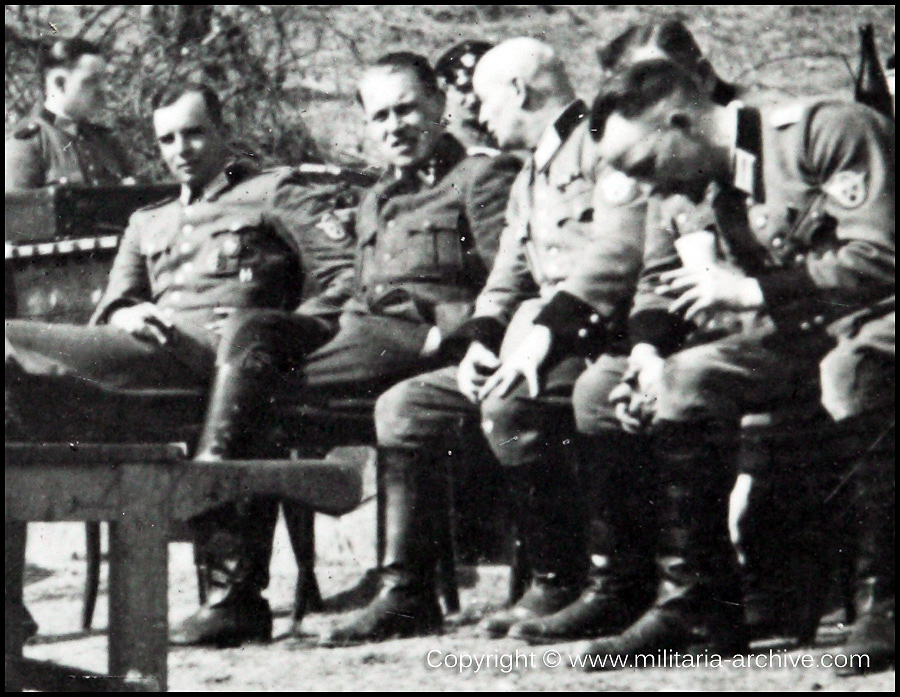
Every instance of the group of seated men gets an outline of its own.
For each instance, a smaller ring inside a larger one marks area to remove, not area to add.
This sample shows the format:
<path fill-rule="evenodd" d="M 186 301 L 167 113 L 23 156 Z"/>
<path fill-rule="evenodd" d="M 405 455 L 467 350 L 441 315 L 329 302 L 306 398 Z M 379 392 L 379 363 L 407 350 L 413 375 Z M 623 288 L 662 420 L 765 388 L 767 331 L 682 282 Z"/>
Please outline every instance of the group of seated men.
<path fill-rule="evenodd" d="M 847 475 L 857 532 L 857 620 L 843 650 L 868 660 L 847 662 L 847 673 L 888 668 L 894 656 L 893 378 L 894 374 L 894 121 L 865 106 L 823 99 L 760 110 L 737 101 L 738 88 L 719 79 L 682 23 L 670 21 L 630 28 L 599 53 L 603 70 L 592 106 L 578 98 L 558 54 L 544 42 L 518 37 L 494 46 L 467 42 L 432 66 L 415 53 L 388 53 L 364 69 L 356 96 L 383 172 L 370 188 L 338 172 L 311 183 L 291 167 L 264 171 L 230 151 L 219 99 L 207 85 L 179 82 L 153 100 L 153 126 L 163 159 L 182 189 L 179 197 L 136 211 L 125 233 L 104 294 L 89 327 L 6 321 L 7 419 L 23 438 L 116 438 L 143 425 L 120 405 L 166 389 L 203 388 L 211 395 L 194 457 L 208 462 L 263 452 L 278 403 L 315 404 L 333 397 L 372 397 L 387 537 L 377 593 L 371 603 L 321 636 L 321 646 L 338 646 L 436 632 L 443 622 L 435 588 L 446 459 L 474 423 L 505 472 L 512 509 L 531 567 L 531 586 L 514 605 L 481 621 L 482 632 L 541 644 L 586 639 L 576 650 L 586 656 L 630 656 L 662 650 L 704 650 L 724 655 L 747 651 L 740 568 L 729 525 L 729 495 L 743 472 L 741 426 L 744 415 L 819 402 L 830 416 L 835 466 Z M 171 632 L 175 644 L 217 644 L 270 639 L 273 615 L 264 597 L 277 502 L 256 499 L 194 520 L 197 553 L 212 589 L 205 604 Z M 16 129 L 7 143 L 6 190 L 69 180 L 100 183 L 126 174 L 100 146 L 103 167 L 85 168 L 89 146 L 112 135 L 89 123 L 101 104 L 103 58 L 95 46 L 71 40 L 45 70 L 47 104 Z M 58 150 L 82 155 L 64 162 Z"/>

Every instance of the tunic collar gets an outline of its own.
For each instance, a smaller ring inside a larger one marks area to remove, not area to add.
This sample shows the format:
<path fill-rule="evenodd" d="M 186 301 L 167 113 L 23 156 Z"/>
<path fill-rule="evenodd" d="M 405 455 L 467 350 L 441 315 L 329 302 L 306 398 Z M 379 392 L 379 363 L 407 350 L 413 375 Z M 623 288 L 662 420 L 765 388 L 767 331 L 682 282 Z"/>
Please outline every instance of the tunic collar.
<path fill-rule="evenodd" d="M 582 121 L 588 113 L 587 106 L 582 100 L 578 99 L 567 106 L 560 115 L 544 132 L 539 140 L 533 156 L 535 166 L 538 171 L 545 170 L 562 145 Z"/>

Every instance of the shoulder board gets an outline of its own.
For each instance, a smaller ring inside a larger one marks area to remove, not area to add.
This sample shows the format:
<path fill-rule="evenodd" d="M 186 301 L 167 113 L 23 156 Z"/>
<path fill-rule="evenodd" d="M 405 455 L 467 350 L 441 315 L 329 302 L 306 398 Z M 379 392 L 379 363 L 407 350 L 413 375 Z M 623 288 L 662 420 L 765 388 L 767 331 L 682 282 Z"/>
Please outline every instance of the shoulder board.
<path fill-rule="evenodd" d="M 32 138 L 40 132 L 40 125 L 36 122 L 32 121 L 17 128 L 14 132 L 14 138 L 21 140 L 27 140 Z"/>
<path fill-rule="evenodd" d="M 496 157 L 501 154 L 501 150 L 487 146 L 471 146 L 467 148 L 466 152 L 468 156 L 479 156 Z"/>
<path fill-rule="evenodd" d="M 363 169 L 353 169 L 332 164 L 322 163 L 304 163 L 293 168 L 294 172 L 305 182 L 326 184 L 330 183 L 343 182 L 353 185 L 367 187 L 372 185 L 378 178 L 372 171 Z"/>
<path fill-rule="evenodd" d="M 769 121 L 774 128 L 779 129 L 794 125 L 802 120 L 804 113 L 808 110 L 808 105 L 803 103 L 794 103 L 778 107 L 771 112 L 769 116 Z"/>

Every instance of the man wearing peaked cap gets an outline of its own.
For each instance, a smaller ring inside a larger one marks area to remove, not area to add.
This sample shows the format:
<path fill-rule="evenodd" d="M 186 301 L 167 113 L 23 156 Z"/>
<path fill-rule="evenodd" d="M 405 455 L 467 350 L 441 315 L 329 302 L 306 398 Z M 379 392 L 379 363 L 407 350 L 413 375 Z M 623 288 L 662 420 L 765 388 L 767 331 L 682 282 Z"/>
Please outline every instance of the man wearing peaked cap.
<path fill-rule="evenodd" d="M 476 66 L 481 57 L 494 46 L 490 43 L 482 41 L 465 41 L 451 47 L 438 58 L 435 64 L 435 70 L 440 88 L 446 97 L 446 103 L 444 117 L 448 131 L 460 140 L 470 151 L 496 147 L 489 133 L 479 121 L 479 113 L 480 104 L 474 90 L 472 82 Z"/>

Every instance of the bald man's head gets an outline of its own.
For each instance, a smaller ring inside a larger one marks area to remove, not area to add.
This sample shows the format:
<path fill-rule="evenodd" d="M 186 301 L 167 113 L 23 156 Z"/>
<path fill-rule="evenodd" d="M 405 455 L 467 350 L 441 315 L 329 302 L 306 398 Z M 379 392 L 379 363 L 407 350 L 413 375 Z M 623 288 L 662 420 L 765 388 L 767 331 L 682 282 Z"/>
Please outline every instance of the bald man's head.
<path fill-rule="evenodd" d="M 509 149 L 520 148 L 534 149 L 541 134 L 558 114 L 559 110 L 575 99 L 575 94 L 563 64 L 551 46 L 538 40 L 529 38 L 516 38 L 505 41 L 486 53 L 477 65 L 473 81 L 474 89 L 482 104 L 481 119 L 494 135 L 501 147 Z"/>

